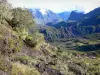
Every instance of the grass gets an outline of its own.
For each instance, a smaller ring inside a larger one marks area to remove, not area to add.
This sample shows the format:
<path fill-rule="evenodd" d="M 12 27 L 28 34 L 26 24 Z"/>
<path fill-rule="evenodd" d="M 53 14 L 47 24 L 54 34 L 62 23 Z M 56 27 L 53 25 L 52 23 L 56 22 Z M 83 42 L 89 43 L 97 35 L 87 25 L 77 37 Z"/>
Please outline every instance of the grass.
<path fill-rule="evenodd" d="M 12 75 L 40 75 L 39 71 L 34 68 L 35 67 L 30 67 L 26 65 L 18 63 L 19 62 L 13 63 L 12 64 L 12 73 L 11 71 Z"/>
<path fill-rule="evenodd" d="M 95 75 L 96 73 L 100 73 L 100 57 L 94 58 L 96 59 L 92 59 L 90 58 L 87 57 L 83 58 L 74 58 L 71 60 L 75 63 L 77 63 L 81 65 L 82 66 L 83 65 L 87 70 L 87 74 Z"/>
<path fill-rule="evenodd" d="M 1 56 L 0 54 L 0 70 L 5 71 L 3 72 L 8 72 L 11 66 L 10 63 L 5 60 L 4 56 Z"/>
<path fill-rule="evenodd" d="M 24 55 L 22 56 L 13 56 L 12 61 L 17 62 L 19 62 L 23 64 L 33 66 L 31 65 L 36 64 L 40 62 L 40 60 L 35 58 L 35 59 L 27 55 L 26 56 Z"/>

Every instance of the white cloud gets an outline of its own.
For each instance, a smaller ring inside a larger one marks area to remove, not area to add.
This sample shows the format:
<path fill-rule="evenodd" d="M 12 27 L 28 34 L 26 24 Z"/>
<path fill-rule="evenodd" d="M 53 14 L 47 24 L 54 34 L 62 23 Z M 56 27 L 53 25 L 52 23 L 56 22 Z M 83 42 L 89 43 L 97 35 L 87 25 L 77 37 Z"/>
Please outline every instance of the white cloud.
<path fill-rule="evenodd" d="M 30 8 L 44 8 L 53 10 L 54 12 L 58 12 L 70 10 L 77 9 L 84 10 L 85 12 L 89 12 L 89 11 L 94 9 L 95 8 L 100 7 L 100 0 L 7 0 L 15 6 L 18 6 Z"/>

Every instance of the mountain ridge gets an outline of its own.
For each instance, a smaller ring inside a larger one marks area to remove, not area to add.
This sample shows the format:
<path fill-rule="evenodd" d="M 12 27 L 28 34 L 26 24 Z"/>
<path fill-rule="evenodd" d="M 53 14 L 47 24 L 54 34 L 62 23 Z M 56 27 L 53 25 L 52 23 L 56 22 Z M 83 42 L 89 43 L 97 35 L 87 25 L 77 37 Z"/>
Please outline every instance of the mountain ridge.
<path fill-rule="evenodd" d="M 56 24 L 55 24 L 47 25 L 55 28 L 59 31 L 59 35 L 61 35 L 57 38 L 75 37 L 77 36 L 78 38 L 78 36 L 83 37 L 88 34 L 99 33 L 100 31 L 100 16 L 99 12 L 95 12 L 98 11 L 100 11 L 100 8 L 98 8 L 94 9 L 94 10 L 90 12 L 85 14 L 81 13 L 78 12 L 78 13 L 74 11 L 74 15 L 72 11 L 72 15 L 73 14 L 70 19 L 71 20 L 65 21 L 67 22 L 63 21 Z M 54 33 L 56 34 L 52 34 L 52 36 L 55 35 L 59 36 L 58 35 L 58 33 Z M 88 18 L 86 18 L 88 13 L 88 16 L 89 14 Z M 47 38 L 49 38 L 48 36 Z M 91 14 L 92 13 L 94 14 Z M 77 17 L 78 16 L 80 17 Z"/>
<path fill-rule="evenodd" d="M 58 15 L 52 11 L 47 9 L 29 9 L 33 16 L 36 23 L 37 24 L 45 25 L 46 24 L 50 22 L 53 23 L 55 22 L 56 23 L 63 21 L 62 18 L 58 17 L 60 16 Z"/>

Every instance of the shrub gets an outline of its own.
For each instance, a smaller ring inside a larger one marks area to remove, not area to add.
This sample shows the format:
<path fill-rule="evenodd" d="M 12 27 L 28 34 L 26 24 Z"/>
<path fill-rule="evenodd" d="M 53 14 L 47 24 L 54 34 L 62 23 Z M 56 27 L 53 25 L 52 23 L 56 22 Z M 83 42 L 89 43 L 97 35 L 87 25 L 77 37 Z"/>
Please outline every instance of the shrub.
<path fill-rule="evenodd" d="M 36 47 L 36 45 L 38 45 L 42 43 L 43 41 L 44 43 L 44 36 L 41 34 L 37 32 L 36 32 L 32 34 L 27 36 L 24 41 L 26 44 L 32 47 Z"/>
<path fill-rule="evenodd" d="M 33 66 L 32 68 L 28 66 L 18 63 L 12 63 L 12 75 L 40 75 L 39 71 L 37 71 Z"/>
<path fill-rule="evenodd" d="M 5 20 L 9 22 L 9 20 L 10 22 L 12 18 L 13 18 L 11 10 L 11 6 L 10 8 L 9 4 L 6 4 L 0 3 L 0 20 Z"/>
<path fill-rule="evenodd" d="M 16 8 L 11 11 L 14 13 L 12 13 L 14 17 L 13 18 L 11 22 L 12 22 L 12 27 L 27 27 L 25 28 L 32 26 L 30 25 L 34 25 L 33 17 L 32 16 L 30 12 L 26 9 L 18 8 Z"/>
<path fill-rule="evenodd" d="M 25 43 L 30 46 L 33 47 L 35 47 L 37 43 L 33 38 L 31 35 L 27 36 L 25 39 Z"/>
<path fill-rule="evenodd" d="M 4 59 L 5 58 L 0 55 L 0 70 L 5 72 L 9 71 L 9 70 L 11 66 L 11 64 L 7 61 Z"/>

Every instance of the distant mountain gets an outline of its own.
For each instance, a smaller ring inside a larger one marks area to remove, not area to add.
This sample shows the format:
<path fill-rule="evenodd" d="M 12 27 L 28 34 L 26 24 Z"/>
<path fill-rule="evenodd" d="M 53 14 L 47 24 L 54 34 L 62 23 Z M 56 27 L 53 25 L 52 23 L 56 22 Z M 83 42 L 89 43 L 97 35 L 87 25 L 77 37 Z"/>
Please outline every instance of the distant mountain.
<path fill-rule="evenodd" d="M 94 15 L 96 16 L 92 16 L 88 18 L 83 20 L 81 24 L 83 26 L 96 26 L 100 25 L 100 15 Z"/>
<path fill-rule="evenodd" d="M 71 12 L 62 12 L 57 14 L 65 21 L 67 21 L 70 16 Z"/>
<path fill-rule="evenodd" d="M 84 17 L 87 17 L 88 18 L 92 16 L 100 15 L 100 7 L 97 8 L 84 15 Z"/>
<path fill-rule="evenodd" d="M 57 38 L 60 38 L 73 37 L 79 36 L 82 37 L 89 34 L 100 33 L 100 8 L 98 8 L 94 9 L 95 10 L 88 12 L 90 13 L 85 13 L 87 14 L 80 13 L 73 11 L 70 16 L 68 21 L 67 22 L 63 21 L 53 25 L 48 25 L 55 28 L 54 32 L 55 30 L 56 32 L 56 28 L 58 32 L 53 34 L 52 35 L 52 36 L 57 35 Z M 50 36 L 48 37 L 47 35 L 47 38 L 51 38 Z M 49 36 L 49 31 L 48 34 Z M 59 35 L 58 33 L 59 31 Z M 53 38 L 55 37 L 51 37 Z"/>
<path fill-rule="evenodd" d="M 82 24 L 80 25 L 88 26 L 93 25 L 98 26 L 96 25 L 100 25 L 100 7 L 98 8 L 97 8 L 93 10 L 88 13 L 84 14 L 84 16 L 82 17 L 83 21 L 82 19 Z"/>
<path fill-rule="evenodd" d="M 77 21 L 81 19 L 81 17 L 85 14 L 82 12 L 72 11 L 69 18 L 68 19 L 68 20 L 72 20 Z"/>
<path fill-rule="evenodd" d="M 36 23 L 37 24 L 44 25 L 48 23 L 57 23 L 63 21 L 63 19 L 58 15 L 52 11 L 51 10 L 43 9 L 29 9 L 33 16 Z"/>

